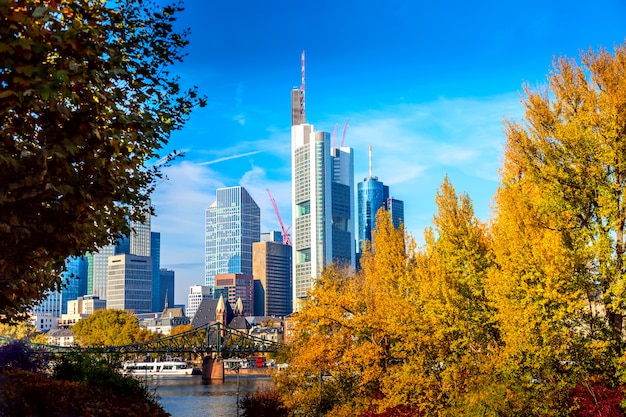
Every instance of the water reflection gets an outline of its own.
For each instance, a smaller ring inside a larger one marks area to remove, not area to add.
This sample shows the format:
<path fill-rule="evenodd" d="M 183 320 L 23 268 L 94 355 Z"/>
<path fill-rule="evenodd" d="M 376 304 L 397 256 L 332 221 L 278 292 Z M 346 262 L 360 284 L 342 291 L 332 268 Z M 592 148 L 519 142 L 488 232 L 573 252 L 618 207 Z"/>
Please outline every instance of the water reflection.
<path fill-rule="evenodd" d="M 213 382 L 209 384 L 203 384 L 201 377 L 191 376 L 185 377 L 149 380 L 148 387 L 156 393 L 163 408 L 174 417 L 233 417 L 237 416 L 236 404 L 237 400 L 237 378 L 233 376 L 227 376 L 224 382 Z M 254 377 L 240 376 L 239 383 L 239 389 L 241 398 L 247 393 L 270 388 L 271 383 L 270 377 Z"/>

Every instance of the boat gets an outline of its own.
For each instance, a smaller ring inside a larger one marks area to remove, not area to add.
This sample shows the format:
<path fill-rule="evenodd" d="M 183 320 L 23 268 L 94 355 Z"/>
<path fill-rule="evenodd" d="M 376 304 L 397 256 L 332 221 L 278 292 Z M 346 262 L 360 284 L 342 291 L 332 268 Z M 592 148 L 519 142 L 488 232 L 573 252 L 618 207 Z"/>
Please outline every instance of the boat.
<path fill-rule="evenodd" d="M 122 373 L 129 374 L 138 377 L 172 377 L 190 375 L 201 375 L 201 370 L 198 368 L 194 368 L 191 363 L 180 359 L 169 359 L 165 360 L 143 361 L 128 361 L 123 363 Z"/>

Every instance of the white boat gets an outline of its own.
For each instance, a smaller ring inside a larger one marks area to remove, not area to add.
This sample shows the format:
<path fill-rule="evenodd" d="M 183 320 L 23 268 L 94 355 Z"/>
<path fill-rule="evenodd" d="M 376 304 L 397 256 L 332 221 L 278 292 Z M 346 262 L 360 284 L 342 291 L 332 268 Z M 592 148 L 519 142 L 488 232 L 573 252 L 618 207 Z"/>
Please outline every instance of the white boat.
<path fill-rule="evenodd" d="M 122 372 L 128 374 L 139 377 L 163 377 L 174 376 L 197 375 L 201 375 L 201 370 L 192 366 L 189 362 L 176 359 L 162 361 L 156 360 L 151 362 L 139 361 L 130 361 L 124 362 Z"/>

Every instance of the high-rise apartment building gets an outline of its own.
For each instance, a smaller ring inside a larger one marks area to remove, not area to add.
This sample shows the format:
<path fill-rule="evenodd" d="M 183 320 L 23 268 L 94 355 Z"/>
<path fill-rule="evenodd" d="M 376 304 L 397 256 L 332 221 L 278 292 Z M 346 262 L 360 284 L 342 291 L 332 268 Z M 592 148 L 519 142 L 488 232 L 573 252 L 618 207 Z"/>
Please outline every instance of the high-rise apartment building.
<path fill-rule="evenodd" d="M 260 208 L 243 186 L 221 188 L 216 190 L 216 201 L 206 209 L 205 236 L 205 285 L 215 288 L 215 276 L 219 274 L 252 274 L 252 244 L 260 240 Z"/>
<path fill-rule="evenodd" d="M 292 312 L 292 287 L 291 283 L 292 277 L 292 247 L 281 242 L 264 241 L 253 244 L 254 309 L 254 316 L 286 316 Z"/>
<path fill-rule="evenodd" d="M 292 153 L 292 199 L 293 287 L 293 310 L 298 311 L 308 292 L 327 265 L 333 262 L 355 265 L 354 223 L 353 214 L 354 202 L 353 157 L 351 149 L 347 147 L 331 147 L 329 133 L 314 130 L 313 125 L 305 123 L 304 112 L 304 103 L 294 102 L 304 96 L 304 67 L 301 96 L 292 91 L 292 126 L 291 131 Z M 302 118 L 293 117 L 295 108 L 302 108 Z"/>

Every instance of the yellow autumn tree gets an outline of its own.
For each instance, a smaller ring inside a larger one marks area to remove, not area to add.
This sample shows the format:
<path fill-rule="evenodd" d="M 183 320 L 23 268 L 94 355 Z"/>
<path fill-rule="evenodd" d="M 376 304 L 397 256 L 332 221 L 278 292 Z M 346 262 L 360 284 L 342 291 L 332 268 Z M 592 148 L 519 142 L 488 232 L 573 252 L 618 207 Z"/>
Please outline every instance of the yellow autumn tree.
<path fill-rule="evenodd" d="M 603 49 L 581 53 L 581 64 L 572 59 L 562 58 L 555 60 L 547 88 L 535 90 L 526 85 L 523 103 L 526 113 L 523 122 L 507 121 L 505 125 L 507 139 L 503 183 L 504 187 L 514 187 L 519 181 L 530 182 L 536 189 L 531 204 L 544 228 L 558 231 L 567 244 L 573 244 L 586 256 L 587 267 L 584 273 L 594 277 L 588 281 L 594 296 L 605 311 L 607 329 L 611 331 L 616 349 L 621 349 L 626 291 L 626 264 L 623 259 L 626 248 L 626 91 L 626 45 L 616 46 L 613 54 Z"/>
<path fill-rule="evenodd" d="M 494 326 L 493 313 L 484 289 L 484 282 L 492 263 L 491 242 L 486 226 L 475 218 L 471 201 L 467 195 L 457 193 L 446 176 L 436 196 L 437 211 L 431 228 L 425 233 L 425 245 L 411 256 L 409 280 L 394 299 L 401 303 L 406 303 L 405 307 L 395 315 L 396 324 L 388 328 L 393 340 L 392 356 L 396 364 L 394 370 L 386 375 L 383 383 L 387 409 L 405 403 L 424 415 L 485 415 L 493 406 L 493 396 L 484 390 L 497 349 L 498 334 Z"/>
<path fill-rule="evenodd" d="M 488 288 L 490 297 L 497 308 L 497 321 L 502 340 L 500 358 L 494 371 L 504 381 L 511 408 L 520 414 L 529 412 L 534 415 L 567 415 L 570 405 L 568 395 L 575 384 L 585 384 L 592 375 L 610 381 L 624 369 L 618 360 L 623 353 L 623 323 L 626 292 L 626 266 L 624 262 L 626 219 L 625 191 L 626 177 L 626 74 L 626 46 L 615 46 L 614 54 L 603 49 L 581 53 L 581 62 L 565 58 L 556 59 L 546 87 L 535 89 L 525 85 L 523 103 L 526 111 L 524 121 L 505 121 L 506 140 L 504 165 L 501 171 L 501 185 L 496 196 L 496 211 L 493 224 L 494 248 L 498 267 L 490 273 Z"/>
<path fill-rule="evenodd" d="M 304 307 L 296 316 L 296 338 L 290 349 L 287 369 L 276 376 L 275 380 L 287 407 L 303 415 L 317 415 L 321 412 L 336 416 L 351 416 L 370 409 L 376 409 L 383 394 L 382 380 L 393 365 L 392 350 L 393 337 L 389 330 L 408 303 L 396 302 L 410 281 L 403 229 L 395 230 L 388 213 L 377 216 L 377 228 L 374 234 L 373 243 L 366 251 L 362 259 L 363 270 L 357 273 L 351 270 L 336 266 L 329 266 L 317 283 Z"/>

